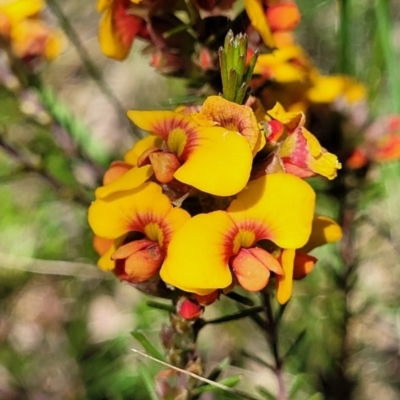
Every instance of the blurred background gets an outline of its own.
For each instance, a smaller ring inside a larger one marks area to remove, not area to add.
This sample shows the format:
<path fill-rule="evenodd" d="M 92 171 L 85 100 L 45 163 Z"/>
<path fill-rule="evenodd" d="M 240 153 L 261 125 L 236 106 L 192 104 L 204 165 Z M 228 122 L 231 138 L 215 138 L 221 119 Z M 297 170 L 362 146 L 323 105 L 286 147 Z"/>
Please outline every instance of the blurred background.
<path fill-rule="evenodd" d="M 46 12 L 52 24 L 66 30 L 64 51 L 41 72 L 43 84 L 48 90 L 46 101 L 76 121 L 77 147 L 59 126 L 53 123 L 29 96 L 23 102 L 7 89 L 0 86 L 0 135 L 12 148 L 1 147 L 0 156 L 0 400 L 150 399 L 143 377 L 138 371 L 145 367 L 152 376 L 164 368 L 131 352 L 131 348 L 142 348 L 129 332 L 140 331 L 160 350 L 159 327 L 168 321 L 167 312 L 146 306 L 147 298 L 133 288 L 95 267 L 97 256 L 92 248 L 92 234 L 87 223 L 87 207 L 76 199 L 91 199 L 99 177 L 111 159 L 120 159 L 140 135 L 125 117 L 126 110 L 166 108 L 170 99 L 186 95 L 185 83 L 179 79 L 162 77 L 149 66 L 149 57 L 142 54 L 143 44 L 137 40 L 128 59 L 122 62 L 107 59 L 100 52 L 97 35 L 99 17 L 94 0 L 87 2 L 73 0 L 51 1 Z M 336 245 L 329 245 L 315 253 L 320 260 L 312 274 L 295 284 L 295 291 L 280 328 L 281 344 L 288 352 L 284 379 L 292 399 L 344 399 L 343 393 L 351 393 L 351 399 L 400 399 L 400 262 L 400 166 L 397 161 L 370 168 L 367 183 L 351 192 L 356 215 L 351 240 L 353 270 L 344 277 Z M 369 111 L 373 119 L 396 112 L 389 93 L 393 90 L 376 16 L 377 0 L 342 0 L 351 11 L 345 44 L 341 33 L 339 1 L 331 0 L 297 0 L 303 18 L 295 36 L 324 74 L 346 72 L 367 86 Z M 228 357 L 230 365 L 225 371 L 226 376 L 241 374 L 240 388 L 270 399 L 276 391 L 274 375 L 243 353 L 263 354 L 265 360 L 271 359 L 261 333 L 249 328 L 247 320 L 205 327 L 197 343 L 209 371 Z M 400 59 L 400 2 L 391 1 L 388 24 L 397 71 Z M 337 218 L 339 204 L 331 195 L 320 193 L 317 212 Z M 236 310 L 229 298 L 206 310 L 206 316 L 211 318 Z M 80 52 L 87 55 L 96 67 L 95 73 Z M 231 399 L 220 393 L 203 399 Z M 55 2 L 61 10 L 65 20 L 50 6 Z M 79 35 L 71 40 L 70 28 Z M 294 341 L 301 334 L 302 340 Z"/>

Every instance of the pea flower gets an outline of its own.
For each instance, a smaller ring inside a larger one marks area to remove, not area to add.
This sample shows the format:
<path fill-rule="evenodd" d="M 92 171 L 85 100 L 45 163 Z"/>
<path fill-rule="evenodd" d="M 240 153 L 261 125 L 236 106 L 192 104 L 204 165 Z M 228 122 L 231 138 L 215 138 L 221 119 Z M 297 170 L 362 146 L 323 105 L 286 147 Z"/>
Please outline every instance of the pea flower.
<path fill-rule="evenodd" d="M 206 214 L 198 214 L 191 219 L 175 234 L 170 243 L 167 256 L 160 272 L 161 278 L 167 283 L 186 291 L 202 295 L 226 288 L 236 281 L 245 289 L 251 291 L 261 290 L 267 285 L 271 272 L 279 276 L 284 274 L 281 265 L 273 254 L 278 249 L 297 249 L 303 247 L 308 241 L 311 231 L 315 202 L 315 194 L 310 186 L 299 178 L 290 174 L 277 173 L 263 176 L 250 182 L 225 211 L 216 211 Z M 271 248 L 271 252 L 264 249 Z"/>
<path fill-rule="evenodd" d="M 337 176 L 337 170 L 342 167 L 336 156 L 321 146 L 317 138 L 304 127 L 305 121 L 304 115 L 300 112 L 292 112 L 286 113 L 281 105 L 278 102 L 273 109 L 267 112 L 267 117 L 274 121 L 271 125 L 272 136 L 271 134 L 272 144 L 276 144 L 280 140 L 281 140 L 276 153 L 284 167 L 285 171 L 303 178 L 319 175 L 323 176 L 331 180 Z M 266 140 L 269 141 L 269 136 Z"/>
<path fill-rule="evenodd" d="M 190 215 L 185 210 L 178 208 L 174 208 L 166 195 L 162 194 L 162 188 L 154 182 L 146 182 L 138 188 L 116 193 L 103 199 L 96 199 L 89 208 L 88 220 L 91 227 L 96 235 L 102 238 L 115 240 L 114 244 L 105 252 L 114 262 L 114 272 L 122 279 L 133 283 L 146 281 L 156 274 L 162 265 L 168 245 L 173 235 L 184 223 L 190 219 Z M 112 264 L 104 264 L 104 269 L 112 269 Z"/>
<path fill-rule="evenodd" d="M 244 106 L 239 106 L 243 112 L 236 115 L 236 121 L 230 118 L 234 115 L 229 110 L 237 104 L 226 101 L 225 110 L 221 109 L 221 120 L 212 120 L 206 111 L 195 116 L 172 111 L 129 111 L 128 116 L 138 127 L 160 137 L 165 143 L 162 148 L 154 148 L 144 152 L 138 160 L 138 166 L 151 165 L 157 180 L 161 183 L 169 183 L 175 179 L 184 184 L 189 185 L 204 192 L 219 196 L 228 196 L 236 194 L 243 189 L 249 179 L 253 156 L 253 150 L 260 145 L 259 129 L 250 107 L 248 115 L 242 115 L 248 111 Z M 223 118 L 229 119 L 228 123 L 224 124 Z M 207 101 L 204 109 L 208 108 Z"/>

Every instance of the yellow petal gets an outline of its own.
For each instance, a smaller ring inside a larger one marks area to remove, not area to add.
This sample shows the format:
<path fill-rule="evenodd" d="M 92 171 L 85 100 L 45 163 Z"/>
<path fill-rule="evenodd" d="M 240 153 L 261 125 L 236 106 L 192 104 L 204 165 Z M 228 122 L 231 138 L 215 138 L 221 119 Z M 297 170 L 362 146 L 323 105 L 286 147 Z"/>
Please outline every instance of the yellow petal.
<path fill-rule="evenodd" d="M 101 49 L 104 55 L 111 58 L 118 60 L 122 60 L 126 58 L 130 50 L 131 44 L 124 44 L 120 38 L 114 26 L 113 19 L 114 17 L 113 12 L 113 8 L 109 6 L 103 13 L 100 21 L 99 28 L 99 41 Z"/>
<path fill-rule="evenodd" d="M 213 290 L 228 287 L 232 282 L 232 276 L 228 264 L 231 251 L 227 249 L 226 236 L 228 231 L 236 227 L 227 214 L 222 211 L 216 211 L 208 214 L 199 214 L 191 219 L 174 234 L 168 248 L 168 253 L 160 272 L 161 278 L 167 283 L 183 290 L 200 294 L 209 293 Z"/>
<path fill-rule="evenodd" d="M 337 156 L 325 150 L 320 144 L 317 138 L 303 127 L 302 131 L 307 143 L 311 156 L 308 161 L 308 165 L 310 169 L 314 172 L 323 176 L 331 180 L 337 177 L 337 170 L 342 168 L 341 164 L 338 160 Z"/>
<path fill-rule="evenodd" d="M 237 132 L 227 131 L 226 129 L 217 127 L 209 128 L 199 127 L 196 143 L 192 148 L 182 166 L 175 172 L 174 176 L 178 181 L 192 186 L 204 192 L 219 196 L 228 196 L 236 194 L 244 188 L 249 178 L 252 164 L 252 154 L 247 141 L 244 137 Z"/>
<path fill-rule="evenodd" d="M 98 12 L 102 12 L 111 6 L 114 0 L 98 0 L 96 8 Z"/>
<path fill-rule="evenodd" d="M 253 27 L 258 31 L 265 44 L 269 47 L 274 48 L 275 46 L 275 42 L 271 31 L 267 22 L 265 13 L 262 4 L 262 0 L 244 0 L 245 9 Z"/>
<path fill-rule="evenodd" d="M 0 13 L 6 15 L 10 19 L 12 24 L 14 24 L 25 19 L 33 16 L 39 13 L 45 5 L 44 1 L 40 0 L 11 0 L 5 1 L 3 0 L 0 4 Z"/>
<path fill-rule="evenodd" d="M 192 117 L 177 112 L 169 111 L 144 111 L 130 110 L 127 114 L 134 124 L 138 126 L 142 130 L 154 133 L 167 142 L 170 150 L 181 156 L 184 148 L 189 138 L 196 135 L 198 124 L 194 121 Z"/>
<path fill-rule="evenodd" d="M 309 252 L 315 248 L 323 245 L 328 243 L 332 243 L 338 241 L 342 238 L 342 229 L 335 221 L 330 218 L 323 216 L 316 216 L 313 220 L 312 227 L 312 231 L 309 239 L 307 243 L 301 250 L 304 254 Z"/>
<path fill-rule="evenodd" d="M 115 180 L 111 183 L 100 187 L 95 191 L 96 198 L 102 199 L 112 194 L 137 188 L 149 179 L 153 174 L 153 169 L 150 165 L 146 165 L 140 168 L 134 167 Z"/>
<path fill-rule="evenodd" d="M 300 112 L 286 112 L 282 105 L 278 101 L 272 109 L 267 111 L 267 116 L 271 117 L 276 120 L 280 122 L 286 126 L 290 132 L 297 128 L 299 126 L 303 126 L 305 122 L 305 117 L 304 113 Z"/>
<path fill-rule="evenodd" d="M 245 189 L 237 195 L 237 199 L 232 202 L 227 211 L 238 227 L 249 221 L 256 221 L 264 227 L 263 239 L 271 240 L 281 248 L 299 248 L 305 245 L 310 236 L 315 204 L 315 194 L 310 185 L 301 179 L 291 174 L 276 173 L 265 175 L 249 183 Z"/>
<path fill-rule="evenodd" d="M 276 275 L 277 291 L 277 299 L 280 304 L 285 304 L 290 298 L 292 293 L 293 279 L 293 270 L 294 266 L 295 250 L 291 249 L 283 249 L 281 257 L 282 266 L 284 271 L 284 276 Z"/>
<path fill-rule="evenodd" d="M 158 240 L 161 246 L 170 240 L 170 237 L 179 224 L 183 223 L 191 217 L 185 210 L 179 209 L 173 209 L 170 201 L 166 195 L 162 194 L 162 188 L 158 185 L 152 182 L 147 182 L 138 188 L 113 194 L 103 199 L 96 199 L 89 208 L 89 213 L 88 217 L 89 223 L 95 234 L 104 238 L 114 239 L 128 232 L 140 232 L 145 233 L 149 236 L 153 231 L 157 237 L 148 237 L 152 240 Z"/>

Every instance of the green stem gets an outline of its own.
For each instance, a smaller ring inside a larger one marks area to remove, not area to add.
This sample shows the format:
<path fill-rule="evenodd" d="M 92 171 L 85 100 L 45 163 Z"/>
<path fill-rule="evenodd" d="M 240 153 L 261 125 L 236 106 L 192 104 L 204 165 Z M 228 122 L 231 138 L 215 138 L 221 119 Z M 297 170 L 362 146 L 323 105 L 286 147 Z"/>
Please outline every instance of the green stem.
<path fill-rule="evenodd" d="M 241 319 L 245 317 L 253 315 L 258 313 L 264 311 L 264 306 L 259 306 L 255 307 L 249 308 L 236 313 L 216 319 L 205 321 L 203 326 L 209 324 L 215 324 L 227 322 L 236 320 Z"/>
<path fill-rule="evenodd" d="M 339 4 L 340 14 L 339 42 L 340 51 L 339 58 L 339 72 L 346 74 L 351 74 L 352 70 L 351 57 L 351 43 L 350 38 L 351 34 L 350 29 L 351 24 L 350 23 L 351 19 L 350 6 L 350 0 L 340 0 Z"/>
<path fill-rule="evenodd" d="M 395 112 L 400 112 L 400 76 L 398 70 L 399 66 L 392 40 L 392 29 L 390 17 L 389 4 L 388 0 L 375 0 L 375 5 L 377 28 L 377 33 L 379 38 L 386 67 L 388 78 L 389 93 L 390 93 L 393 110 Z"/>

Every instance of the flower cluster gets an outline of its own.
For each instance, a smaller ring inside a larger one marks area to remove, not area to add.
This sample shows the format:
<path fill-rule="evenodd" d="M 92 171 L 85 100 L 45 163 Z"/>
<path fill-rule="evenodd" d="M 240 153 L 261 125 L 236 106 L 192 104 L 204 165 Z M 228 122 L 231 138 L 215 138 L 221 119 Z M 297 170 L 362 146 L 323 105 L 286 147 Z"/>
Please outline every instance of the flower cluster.
<path fill-rule="evenodd" d="M 340 165 L 336 157 L 321 147 L 317 139 L 304 128 L 305 116 L 300 112 L 286 112 L 279 103 L 271 110 L 265 111 L 258 102 L 250 99 L 247 105 L 240 105 L 229 101 L 220 96 L 208 96 L 201 106 L 181 107 L 174 111 L 129 111 L 128 116 L 139 128 L 150 133 L 126 153 L 124 161 L 113 162 L 104 177 L 104 184 L 96 190 L 96 198 L 89 210 L 89 222 L 96 236 L 95 246 L 101 256 L 99 266 L 104 270 L 111 270 L 121 279 L 127 281 L 152 294 L 161 295 L 160 290 L 195 298 L 201 304 L 208 304 L 217 298 L 219 294 L 229 292 L 237 285 L 250 292 L 262 290 L 267 286 L 272 277 L 277 287 L 277 298 L 280 303 L 286 303 L 292 294 L 292 279 L 300 279 L 312 271 L 316 258 L 308 254 L 314 247 L 341 239 L 341 229 L 333 220 L 315 215 L 315 192 L 303 178 L 318 175 L 333 179 Z"/>

